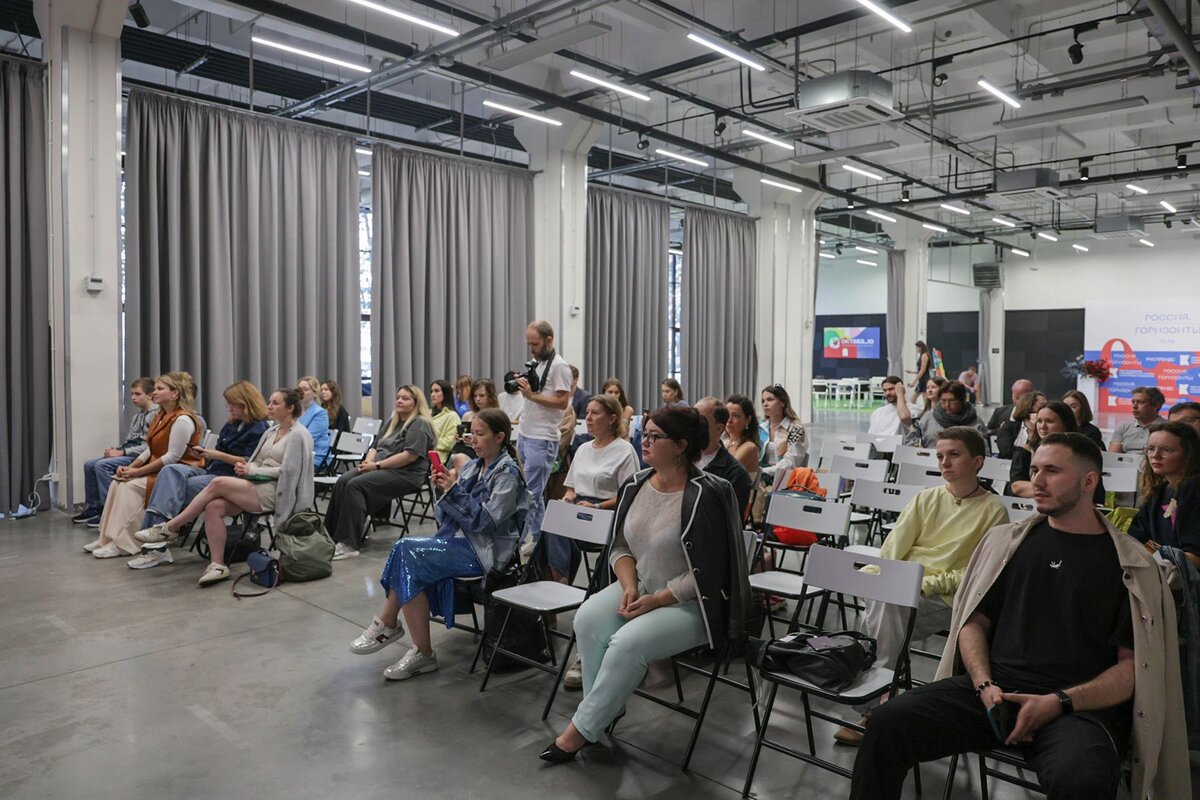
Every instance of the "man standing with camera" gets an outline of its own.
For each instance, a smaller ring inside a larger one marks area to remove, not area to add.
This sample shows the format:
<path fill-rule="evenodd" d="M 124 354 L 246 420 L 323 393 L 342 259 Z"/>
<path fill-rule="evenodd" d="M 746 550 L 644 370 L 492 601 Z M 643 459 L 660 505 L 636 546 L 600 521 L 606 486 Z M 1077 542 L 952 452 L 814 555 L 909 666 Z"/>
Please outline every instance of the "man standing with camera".
<path fill-rule="evenodd" d="M 541 524 L 545 511 L 544 490 L 558 453 L 559 427 L 563 414 L 570 404 L 572 377 L 569 365 L 554 349 L 554 330 L 545 320 L 535 320 L 526 328 L 526 340 L 532 358 L 518 374 L 515 380 L 524 401 L 518 431 L 517 449 L 531 498 L 526 527 L 527 533 L 535 540 L 540 536 Z M 551 567 L 563 574 L 569 570 L 569 550 L 566 565 L 556 563 L 555 552 L 550 553 Z"/>

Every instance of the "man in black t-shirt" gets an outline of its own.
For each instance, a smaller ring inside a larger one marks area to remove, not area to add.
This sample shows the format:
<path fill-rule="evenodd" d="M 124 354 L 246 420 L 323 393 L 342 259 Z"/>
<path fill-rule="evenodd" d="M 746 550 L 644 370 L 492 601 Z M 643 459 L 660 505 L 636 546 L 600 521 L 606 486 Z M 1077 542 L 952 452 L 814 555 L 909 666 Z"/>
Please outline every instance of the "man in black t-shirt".
<path fill-rule="evenodd" d="M 955 625 L 958 635 L 948 648 L 938 675 L 961 673 L 912 690 L 881 706 L 870 719 L 854 768 L 851 799 L 899 798 L 907 771 L 918 762 L 1005 745 L 1020 748 L 1031 762 L 1048 797 L 1099 800 L 1115 796 L 1131 733 L 1131 700 L 1138 689 L 1139 745 L 1133 755 L 1135 796 L 1144 797 L 1151 782 L 1154 796 L 1181 796 L 1188 779 L 1186 751 L 1178 748 L 1182 725 L 1170 709 L 1179 687 L 1166 687 L 1160 719 L 1146 721 L 1144 710 L 1158 704 L 1144 680 L 1163 682 L 1172 672 L 1163 666 L 1178 658 L 1172 619 L 1163 619 L 1154 633 L 1171 635 L 1155 640 L 1139 630 L 1135 667 L 1134 597 L 1143 622 L 1157 591 L 1169 597 L 1156 566 L 1097 514 L 1090 500 L 1103 468 L 1100 449 L 1082 434 L 1048 435 L 1036 451 L 1030 471 L 1039 515 L 1021 524 L 994 527 L 974 554 L 956 600 Z M 1166 793 L 1163 784 L 1178 779 Z M 1158 743 L 1147 742 L 1157 730 Z"/>

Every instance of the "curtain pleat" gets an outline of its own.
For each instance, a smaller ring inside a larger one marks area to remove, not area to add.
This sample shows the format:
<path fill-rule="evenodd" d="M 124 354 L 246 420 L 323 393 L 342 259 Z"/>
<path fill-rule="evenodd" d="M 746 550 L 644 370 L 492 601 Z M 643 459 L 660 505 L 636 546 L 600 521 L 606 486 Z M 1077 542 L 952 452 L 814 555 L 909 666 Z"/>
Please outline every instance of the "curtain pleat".
<path fill-rule="evenodd" d="M 886 327 L 888 375 L 904 377 L 903 366 L 904 343 L 903 338 L 905 306 L 904 302 L 906 261 L 906 250 L 890 250 L 888 254 L 887 273 L 887 306 Z"/>

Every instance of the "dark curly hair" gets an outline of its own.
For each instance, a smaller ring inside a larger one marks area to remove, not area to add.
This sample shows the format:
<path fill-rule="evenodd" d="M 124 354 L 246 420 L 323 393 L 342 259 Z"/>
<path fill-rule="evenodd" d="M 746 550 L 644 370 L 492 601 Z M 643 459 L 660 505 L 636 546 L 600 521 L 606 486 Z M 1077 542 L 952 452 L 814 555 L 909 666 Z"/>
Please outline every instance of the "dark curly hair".
<path fill-rule="evenodd" d="M 664 406 L 651 413 L 650 421 L 657 425 L 671 440 L 686 443 L 684 458 L 690 464 L 696 462 L 709 444 L 709 436 L 708 425 L 704 418 L 692 407 L 673 406 Z"/>

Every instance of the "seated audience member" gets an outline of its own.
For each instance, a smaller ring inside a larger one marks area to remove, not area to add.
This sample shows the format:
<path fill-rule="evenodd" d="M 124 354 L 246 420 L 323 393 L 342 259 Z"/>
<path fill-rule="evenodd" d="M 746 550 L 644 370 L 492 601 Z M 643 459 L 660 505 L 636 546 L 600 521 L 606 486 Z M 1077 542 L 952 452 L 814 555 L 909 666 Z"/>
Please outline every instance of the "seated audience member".
<path fill-rule="evenodd" d="M 726 406 L 729 416 L 723 443 L 730 453 L 750 474 L 753 485 L 757 486 L 760 482 L 762 473 L 759 464 L 761 452 L 759 425 L 752 402 L 746 395 L 733 394 L 726 398 Z"/>
<path fill-rule="evenodd" d="M 224 580 L 231 575 L 225 561 L 226 529 L 224 519 L 243 513 L 273 513 L 272 521 L 276 531 L 294 513 L 312 506 L 314 496 L 312 441 L 310 432 L 296 421 L 301 413 L 302 402 L 298 390 L 283 388 L 272 393 L 268 402 L 268 415 L 273 425 L 263 433 L 249 459 L 234 465 L 234 476 L 217 476 L 181 511 L 171 519 L 135 533 L 138 542 L 168 548 L 177 538 L 184 525 L 202 515 L 210 552 L 210 562 L 197 582 L 201 587 Z"/>
<path fill-rule="evenodd" d="M 872 435 L 887 436 L 902 435 L 908 432 L 921 413 L 921 409 L 918 405 L 907 402 L 901 379 L 896 376 L 887 376 L 882 383 L 885 403 L 873 411 L 870 417 L 868 433 Z"/>
<path fill-rule="evenodd" d="M 721 438 L 725 431 L 729 418 L 728 408 L 716 398 L 706 397 L 695 403 L 694 407 L 707 423 L 709 430 L 708 444 L 703 450 L 696 464 L 699 469 L 728 481 L 733 487 L 740 519 L 744 519 L 748 511 L 752 489 L 751 477 L 742 464 L 722 445 Z"/>
<path fill-rule="evenodd" d="M 297 382 L 297 389 L 301 396 L 303 408 L 299 421 L 309 432 L 313 440 L 313 449 L 314 467 L 319 470 L 325 466 L 329 459 L 329 417 L 318 401 L 320 388 L 318 380 L 311 376 L 304 376 Z"/>
<path fill-rule="evenodd" d="M 450 464 L 450 454 L 454 447 L 457 435 L 458 427 L 462 420 L 453 405 L 453 388 L 446 380 L 434 380 L 430 387 L 430 410 L 436 445 L 432 448 L 438 452 L 444 464 Z"/>
<path fill-rule="evenodd" d="M 471 387 L 469 407 L 457 429 L 456 442 L 451 454 L 451 467 L 460 472 L 467 462 L 475 459 L 477 455 L 471 444 L 470 423 L 476 413 L 485 408 L 499 408 L 499 403 L 495 385 L 492 380 L 484 378 L 474 381 Z"/>
<path fill-rule="evenodd" d="M 1198 431 L 1200 431 L 1200 403 L 1187 401 L 1175 404 L 1168 413 L 1168 420 L 1172 422 L 1181 422 L 1190 425 Z"/>
<path fill-rule="evenodd" d="M 1131 403 L 1132 419 L 1116 427 L 1108 447 L 1109 452 L 1120 453 L 1141 453 L 1145 449 L 1151 426 L 1161 420 L 1159 413 L 1165 402 L 1164 394 L 1157 387 L 1138 387 L 1131 392 Z"/>
<path fill-rule="evenodd" d="M 942 387 L 946 385 L 949 381 L 939 376 L 933 376 L 927 381 L 925 390 L 919 393 L 919 401 L 921 408 L 919 418 L 922 418 L 931 413 L 933 408 L 937 407 L 938 403 L 938 397 Z"/>
<path fill-rule="evenodd" d="M 683 389 L 679 381 L 673 378 L 667 378 L 660 384 L 661 395 L 664 406 L 670 407 L 677 406 L 686 406 L 687 404 L 684 398 Z"/>
<path fill-rule="evenodd" d="M 507 388 L 517 377 L 517 373 L 510 371 L 505 373 L 503 383 L 506 390 L 498 395 L 498 405 L 509 417 L 512 424 L 518 425 L 524 408 L 524 398 L 518 389 L 510 392 Z"/>
<path fill-rule="evenodd" d="M 1023 445 L 1015 447 L 1012 454 L 1010 470 L 1010 481 L 1006 494 L 1017 497 L 1032 498 L 1035 493 L 1031 478 L 1032 455 L 1045 437 L 1052 433 L 1078 432 L 1075 415 L 1065 403 L 1053 401 L 1045 405 L 1037 412 L 1030 441 Z M 1098 505 L 1103 504 L 1106 497 L 1102 479 L 1097 485 L 1092 501 Z"/>
<path fill-rule="evenodd" d="M 125 440 L 118 446 L 105 449 L 102 457 L 88 460 L 84 463 L 85 507 L 71 519 L 75 523 L 98 527 L 111 482 L 118 468 L 129 464 L 146 449 L 146 435 L 152 418 L 156 411 L 152 398 L 154 381 L 146 377 L 139 377 L 130 384 L 130 400 L 136 410 L 130 420 Z"/>
<path fill-rule="evenodd" d="M 342 474 L 335 485 L 326 513 L 325 524 L 335 542 L 334 561 L 358 556 L 369 515 L 388 511 L 393 500 L 404 495 L 421 491 L 429 472 L 428 450 L 434 449 L 435 438 L 429 408 L 419 387 L 406 385 L 397 390 L 393 415 L 377 441 L 356 468 Z"/>
<path fill-rule="evenodd" d="M 645 675 L 648 662 L 705 644 L 718 649 L 739 638 L 749 599 L 745 552 L 736 500 L 730 483 L 698 469 L 694 464 L 708 444 L 708 427 L 695 409 L 664 407 L 649 416 L 643 439 L 643 458 L 650 468 L 639 473 L 622 492 L 610 541 L 609 564 L 617 580 L 601 565 L 597 567 L 600 585 L 608 585 L 587 599 L 575 616 L 574 625 L 583 666 L 583 699 L 567 727 L 539 756 L 554 765 L 573 761 L 581 748 L 598 741 L 603 731 L 621 714 L 629 697 Z"/>
<path fill-rule="evenodd" d="M 505 572 L 516 555 L 519 537 L 529 505 L 529 496 L 512 441 L 511 422 L 502 410 L 490 408 L 478 411 L 471 420 L 472 436 L 479 458 L 468 463 L 457 478 L 453 472 L 435 472 L 431 479 L 442 494 L 434 508 L 439 528 L 435 537 L 403 537 L 392 546 L 380 582 L 387 595 L 382 610 L 349 648 L 356 654 L 371 654 L 400 639 L 404 634 L 400 613 L 408 624 L 413 645 L 399 661 L 383 671 L 387 680 L 402 680 L 439 668 L 430 640 L 430 616 L 441 616 L 447 628 L 454 626 L 455 614 L 454 577 L 484 577 Z"/>
<path fill-rule="evenodd" d="M 761 401 L 768 429 L 768 440 L 763 448 L 760 461 L 762 474 L 768 483 L 772 483 L 776 475 L 782 474 L 786 476 L 791 469 L 807 465 L 808 449 L 805 429 L 791 403 L 787 391 L 779 384 L 772 384 L 761 392 Z"/>
<path fill-rule="evenodd" d="M 907 770 L 918 763 L 999 746 L 986 710 L 1005 702 L 1012 703 L 1013 726 L 1004 743 L 1021 748 L 1050 798 L 1114 798 L 1120 785 L 1127 749 L 1132 770 L 1131 798 L 1191 798 L 1174 605 L 1164 572 L 1137 542 L 1097 514 L 1090 501 L 1103 466 L 1099 449 L 1081 433 L 1050 434 L 1034 454 L 1032 469 L 1037 515 L 992 529 L 977 548 L 961 584 L 950 630 L 955 632 L 944 651 L 936 681 L 900 695 L 874 711 L 855 763 L 850 796 L 853 800 L 900 799 Z"/>
<path fill-rule="evenodd" d="M 1012 415 L 1012 420 L 1002 423 L 996 435 L 998 456 L 1002 458 L 1012 458 L 1012 453 L 1016 447 L 1026 444 L 1032 431 L 1037 413 L 1047 404 L 1047 398 L 1042 392 L 1034 390 L 1024 394 L 1017 402 Z"/>
<path fill-rule="evenodd" d="M 979 376 L 975 365 L 970 365 L 959 375 L 957 380 L 965 386 L 968 392 L 968 398 L 973 403 L 977 401 L 979 385 Z"/>
<path fill-rule="evenodd" d="M 953 381 L 946 384 L 939 390 L 937 406 L 933 408 L 932 412 L 922 417 L 905 436 L 905 444 L 933 449 L 938 439 L 938 432 L 947 428 L 960 426 L 974 428 L 983 435 L 986 430 L 984 423 L 978 418 L 975 408 L 966 398 L 966 388 L 960 383 Z"/>
<path fill-rule="evenodd" d="M 1100 429 L 1093 422 L 1093 414 L 1088 397 L 1078 390 L 1069 390 L 1063 396 L 1062 400 L 1073 412 L 1078 428 L 1078 432 L 1086 436 L 1103 449 L 1104 445 Z"/>
<path fill-rule="evenodd" d="M 342 391 L 337 381 L 331 379 L 321 382 L 320 388 L 320 406 L 325 409 L 331 430 L 341 432 L 347 432 L 351 430 L 351 426 L 349 414 L 343 404 Z"/>
<path fill-rule="evenodd" d="M 464 373 L 458 376 L 455 383 L 455 394 L 454 403 L 456 411 L 464 421 L 467 421 L 467 415 L 471 409 L 471 400 L 474 390 L 475 381 L 469 375 Z"/>
<path fill-rule="evenodd" d="M 174 517 L 214 479 L 221 476 L 234 477 L 236 465 L 247 460 L 257 447 L 268 426 L 268 412 L 266 403 L 257 387 L 245 380 L 229 385 L 224 392 L 229 418 L 220 431 L 214 448 L 193 447 L 191 452 L 205 461 L 204 468 L 179 462 L 166 465 L 158 472 L 141 525 L 144 530 Z M 169 546 L 144 551 L 126 564 L 131 568 L 144 569 L 174 561 Z"/>
<path fill-rule="evenodd" d="M 1001 406 L 994 411 L 987 425 L 988 435 L 996 435 L 1001 425 L 1006 422 L 1012 421 L 1016 404 L 1022 396 L 1034 390 L 1032 381 L 1025 379 L 1019 379 L 1011 386 L 1011 403 Z"/>
<path fill-rule="evenodd" d="M 575 413 L 577 420 L 585 418 L 587 411 L 587 404 L 593 395 L 579 385 L 580 373 L 578 367 L 574 365 L 570 365 L 570 369 L 572 377 L 571 384 L 571 405 Z"/>
<path fill-rule="evenodd" d="M 619 403 L 622 409 L 622 420 L 628 425 L 636 412 L 628 400 L 622 382 L 616 378 L 609 378 L 602 386 L 601 393 L 614 397 Z M 628 427 L 626 437 L 628 439 Z"/>
<path fill-rule="evenodd" d="M 885 540 L 881 554 L 882 558 L 921 563 L 924 567 L 920 603 L 912 637 L 912 642 L 921 642 L 948 627 L 955 596 L 976 546 L 987 531 L 1008 519 L 1003 501 L 980 485 L 977 475 L 983 465 L 986 451 L 982 433 L 976 428 L 958 426 L 944 429 L 937 434 L 937 460 L 947 485 L 922 490 L 902 511 L 895 527 Z M 904 642 L 907 608 L 871 601 L 866 604 L 862 626 L 865 633 L 877 640 L 877 663 L 889 670 L 894 668 Z M 862 734 L 850 728 L 841 728 L 835 735 L 836 740 L 845 744 L 856 744 L 862 740 Z M 858 708 L 866 720 L 875 704 Z"/>
<path fill-rule="evenodd" d="M 1192 426 L 1178 421 L 1157 424 L 1150 434 L 1141 473 L 1140 496 L 1145 499 L 1129 529 L 1129 534 L 1146 545 L 1148 551 L 1154 553 L 1164 546 L 1183 551 L 1196 567 L 1200 570 L 1200 437 Z"/>
<path fill-rule="evenodd" d="M 152 398 L 159 409 L 152 419 L 146 437 L 147 448 L 130 464 L 118 468 L 101 516 L 99 538 L 83 547 L 85 551 L 100 559 L 136 554 L 142 547 L 133 535 L 138 529 L 149 497 L 153 491 L 156 475 L 164 466 L 175 463 L 198 465 L 201 459 L 193 450 L 202 434 L 194 412 L 194 383 L 187 372 L 172 372 L 156 377 Z"/>

